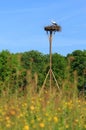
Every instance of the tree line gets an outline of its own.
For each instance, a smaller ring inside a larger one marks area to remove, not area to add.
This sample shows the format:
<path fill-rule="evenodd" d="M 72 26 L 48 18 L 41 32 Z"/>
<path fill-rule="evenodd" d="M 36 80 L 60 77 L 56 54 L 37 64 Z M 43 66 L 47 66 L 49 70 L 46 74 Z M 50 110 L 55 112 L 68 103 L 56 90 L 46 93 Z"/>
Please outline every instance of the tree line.
<path fill-rule="evenodd" d="M 12 91 L 10 92 L 15 92 L 17 88 L 18 89 L 24 89 L 31 86 L 31 84 L 38 87 L 39 88 L 41 87 L 43 83 L 47 73 L 49 69 L 49 54 L 44 54 L 40 52 L 32 50 L 27 52 L 19 53 L 13 54 L 15 53 L 11 53 L 7 50 L 4 50 L 0 52 L 0 94 L 3 90 L 7 90 L 8 89 Z M 65 81 L 66 82 L 66 86 L 70 84 L 67 83 L 76 83 L 78 89 L 81 90 L 84 88 L 86 89 L 86 50 L 76 50 L 66 56 L 63 56 L 57 53 L 52 54 L 52 69 L 60 87 L 64 86 Z M 48 86 L 49 83 L 47 82 L 46 86 Z M 53 87 L 54 85 L 54 80 L 53 82 Z"/>

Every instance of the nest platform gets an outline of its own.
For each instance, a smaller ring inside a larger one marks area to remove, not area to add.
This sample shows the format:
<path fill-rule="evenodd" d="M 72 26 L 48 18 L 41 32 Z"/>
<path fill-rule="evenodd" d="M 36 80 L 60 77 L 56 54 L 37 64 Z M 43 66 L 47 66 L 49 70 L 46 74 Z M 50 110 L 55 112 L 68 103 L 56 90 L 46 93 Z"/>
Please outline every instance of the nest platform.
<path fill-rule="evenodd" d="M 55 31 L 61 31 L 61 27 L 57 25 L 53 25 L 49 26 L 45 26 L 44 29 L 46 31 L 52 31 L 50 32 Z"/>

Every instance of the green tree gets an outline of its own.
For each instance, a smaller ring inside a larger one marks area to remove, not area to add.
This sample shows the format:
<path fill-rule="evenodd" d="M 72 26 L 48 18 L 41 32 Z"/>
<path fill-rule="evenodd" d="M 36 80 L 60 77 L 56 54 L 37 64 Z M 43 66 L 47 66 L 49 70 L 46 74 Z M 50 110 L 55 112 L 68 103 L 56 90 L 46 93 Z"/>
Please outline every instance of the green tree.
<path fill-rule="evenodd" d="M 86 50 L 83 51 L 79 50 L 74 50 L 76 51 L 72 52 L 73 53 L 68 56 L 72 57 L 71 56 L 73 57 L 73 61 L 72 59 L 70 65 L 71 65 L 71 69 L 70 72 L 73 73 L 76 69 L 78 76 L 78 88 L 80 88 L 81 89 L 84 85 L 86 81 L 85 75 L 84 72 L 86 69 Z"/>

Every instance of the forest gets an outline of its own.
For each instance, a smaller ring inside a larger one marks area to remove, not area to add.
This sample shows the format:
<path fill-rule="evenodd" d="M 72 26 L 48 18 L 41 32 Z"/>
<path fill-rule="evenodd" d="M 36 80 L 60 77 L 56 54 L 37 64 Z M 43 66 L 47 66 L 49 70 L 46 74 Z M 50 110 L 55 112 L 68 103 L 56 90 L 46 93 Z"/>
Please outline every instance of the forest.
<path fill-rule="evenodd" d="M 24 90 L 32 85 L 34 86 L 37 91 L 40 89 L 43 83 L 47 73 L 49 69 L 49 54 L 43 54 L 40 52 L 33 50 L 27 52 L 19 53 L 11 53 L 7 50 L 2 50 L 0 53 L 0 93 L 1 95 L 2 91 L 6 91 L 8 89 L 12 91 L 13 93 L 17 90 L 16 89 L 20 90 Z M 52 54 L 52 69 L 54 73 L 60 87 L 60 88 L 65 87 L 65 89 L 67 89 L 72 86 L 77 86 L 77 87 L 79 91 L 86 90 L 86 50 L 76 50 L 66 56 L 63 56 L 57 53 Z M 47 80 L 46 87 L 47 88 L 49 87 L 49 83 Z M 52 83 L 54 87 L 55 85 L 54 80 L 52 79 L 53 81 Z"/>

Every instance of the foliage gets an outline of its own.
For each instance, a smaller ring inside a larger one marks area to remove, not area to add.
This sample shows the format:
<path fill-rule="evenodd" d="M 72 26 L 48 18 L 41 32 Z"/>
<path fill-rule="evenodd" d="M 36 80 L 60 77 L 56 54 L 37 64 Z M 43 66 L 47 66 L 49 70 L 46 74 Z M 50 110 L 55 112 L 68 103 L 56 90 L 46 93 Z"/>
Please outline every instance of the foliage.
<path fill-rule="evenodd" d="M 70 58 L 70 65 L 71 67 L 70 72 L 72 73 L 76 70 L 77 71 L 78 81 L 78 85 L 79 89 L 82 89 L 83 87 L 86 83 L 86 72 L 85 74 L 86 68 L 86 50 L 82 51 L 81 50 L 77 50 L 73 52 L 71 52 L 73 53 L 67 56 Z M 71 59 L 72 57 L 72 61 Z"/>
<path fill-rule="evenodd" d="M 55 74 L 56 79 L 60 82 L 58 83 L 61 84 L 61 81 L 66 78 L 66 73 L 67 63 L 67 59 L 63 56 L 62 56 L 59 54 L 55 53 L 54 55 L 53 53 L 52 60 L 52 68 Z"/>
<path fill-rule="evenodd" d="M 22 53 L 11 54 L 8 50 L 2 50 L 4 51 L 0 52 L 0 93 L 4 88 L 4 90 L 7 88 L 11 90 L 13 90 L 14 93 L 16 89 L 24 89 L 32 82 L 40 88 L 40 85 L 41 87 L 47 74 L 49 70 L 49 56 L 48 54 L 46 55 L 34 50 Z M 56 53 L 52 54 L 52 69 L 54 73 L 60 87 L 64 86 L 65 82 L 67 80 L 73 83 L 75 82 L 75 78 L 76 79 L 77 85 L 80 90 L 82 90 L 83 87 L 86 86 L 86 50 L 80 51 L 82 50 L 77 50 L 69 54 L 65 57 L 61 55 Z"/>
<path fill-rule="evenodd" d="M 32 74 L 32 77 L 36 71 L 37 75 L 38 73 L 38 80 L 39 78 L 38 84 L 41 85 L 44 79 L 44 78 L 46 71 L 46 64 L 48 64 L 47 60 L 48 61 L 47 55 L 43 55 L 43 54 L 37 51 L 33 51 L 33 50 L 29 52 L 25 52 L 22 56 L 21 60 L 22 62 L 22 66 L 26 69 L 27 69 L 31 70 Z"/>
<path fill-rule="evenodd" d="M 3 88 L 4 90 L 8 88 L 9 89 L 15 91 L 16 89 L 17 88 L 23 86 L 23 85 L 25 81 L 23 73 L 24 73 L 24 69 L 22 68 L 21 68 L 18 58 L 16 54 L 12 54 L 8 51 L 7 50 L 5 51 L 3 50 L 0 54 L 0 81 L 1 87 L 0 85 L 0 90 L 1 92 Z"/>

